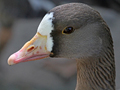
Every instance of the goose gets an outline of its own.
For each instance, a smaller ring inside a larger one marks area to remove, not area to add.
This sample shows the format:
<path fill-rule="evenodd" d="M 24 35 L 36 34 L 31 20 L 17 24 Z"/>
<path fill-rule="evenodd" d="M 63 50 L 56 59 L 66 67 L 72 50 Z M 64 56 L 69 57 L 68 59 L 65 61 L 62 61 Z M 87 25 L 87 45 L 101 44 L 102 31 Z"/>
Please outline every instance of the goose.
<path fill-rule="evenodd" d="M 67 3 L 69 4 L 65 4 L 57 6 L 49 11 L 43 18 L 38 27 L 37 32 L 34 37 L 23 46 L 20 50 L 13 54 L 8 58 L 8 64 L 11 65 L 17 64 L 21 62 L 25 62 L 29 61 L 38 60 L 49 57 L 52 58 L 66 58 L 76 60 L 77 64 L 77 80 L 76 89 L 74 90 L 115 90 L 115 65 L 114 56 L 113 41 L 111 35 L 110 30 L 106 23 L 101 16 L 98 11 L 97 11 L 91 7 L 85 4 L 79 3 Z"/>

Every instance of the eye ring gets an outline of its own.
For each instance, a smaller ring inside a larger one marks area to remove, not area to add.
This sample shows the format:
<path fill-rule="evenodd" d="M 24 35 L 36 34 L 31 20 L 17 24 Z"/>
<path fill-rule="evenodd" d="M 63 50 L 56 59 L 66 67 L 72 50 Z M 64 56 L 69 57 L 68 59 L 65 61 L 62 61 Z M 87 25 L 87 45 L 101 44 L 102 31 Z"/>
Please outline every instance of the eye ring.
<path fill-rule="evenodd" d="M 73 27 L 69 26 L 70 27 L 66 27 L 62 30 L 62 34 L 72 34 L 70 33 L 74 32 L 75 29 Z"/>

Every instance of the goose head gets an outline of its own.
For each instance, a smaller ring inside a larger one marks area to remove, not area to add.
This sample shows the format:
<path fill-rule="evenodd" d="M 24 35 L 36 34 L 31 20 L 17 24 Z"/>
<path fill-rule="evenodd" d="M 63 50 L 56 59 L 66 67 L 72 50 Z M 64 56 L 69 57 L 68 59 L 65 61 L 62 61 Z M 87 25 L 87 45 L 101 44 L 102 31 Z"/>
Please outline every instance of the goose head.
<path fill-rule="evenodd" d="M 76 90 L 114 90 L 115 88 L 115 66 L 114 61 L 113 44 L 112 39 L 109 28 L 98 12 L 92 8 L 87 5 L 79 3 L 68 3 L 70 4 L 66 4 L 58 6 L 49 11 L 43 18 L 38 27 L 37 32 L 33 38 L 29 41 L 18 51 L 10 56 L 8 60 L 8 64 L 11 65 L 16 64 L 22 62 L 37 60 L 38 60 L 49 57 L 54 58 L 54 57 L 61 58 L 66 58 L 73 59 L 77 61 L 77 83 Z"/>

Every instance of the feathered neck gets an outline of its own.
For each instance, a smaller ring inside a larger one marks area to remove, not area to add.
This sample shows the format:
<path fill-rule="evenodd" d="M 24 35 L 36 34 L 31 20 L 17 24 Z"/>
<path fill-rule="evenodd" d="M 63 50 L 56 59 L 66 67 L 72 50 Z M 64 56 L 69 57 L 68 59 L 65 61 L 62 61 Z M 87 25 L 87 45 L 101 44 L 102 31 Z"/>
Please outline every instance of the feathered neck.
<path fill-rule="evenodd" d="M 92 57 L 77 59 L 77 83 L 76 90 L 115 90 L 115 66 L 114 57 L 113 48 L 109 48 L 109 46 L 107 49 L 103 50 L 101 56 L 99 57 Z"/>

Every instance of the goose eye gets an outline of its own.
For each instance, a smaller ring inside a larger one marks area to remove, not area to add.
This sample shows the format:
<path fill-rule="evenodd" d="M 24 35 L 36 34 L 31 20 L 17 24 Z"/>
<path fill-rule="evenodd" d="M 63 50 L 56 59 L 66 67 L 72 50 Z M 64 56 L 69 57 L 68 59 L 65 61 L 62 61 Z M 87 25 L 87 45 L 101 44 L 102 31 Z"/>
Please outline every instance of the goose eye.
<path fill-rule="evenodd" d="M 74 30 L 74 28 L 72 27 L 67 27 L 61 32 L 64 34 L 71 34 Z"/>

